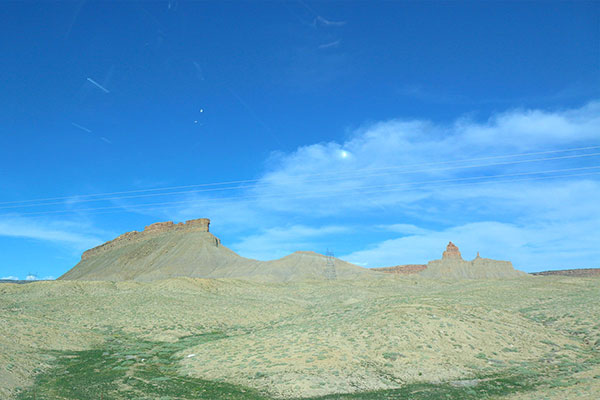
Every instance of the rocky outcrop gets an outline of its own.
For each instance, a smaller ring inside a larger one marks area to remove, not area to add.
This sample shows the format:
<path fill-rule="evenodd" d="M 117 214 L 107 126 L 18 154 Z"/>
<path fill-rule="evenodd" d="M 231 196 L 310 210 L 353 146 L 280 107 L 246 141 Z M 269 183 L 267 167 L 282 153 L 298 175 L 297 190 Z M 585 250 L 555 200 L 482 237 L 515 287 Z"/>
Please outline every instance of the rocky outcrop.
<path fill-rule="evenodd" d="M 450 241 L 448 245 L 447 246 L 446 251 L 443 252 L 442 259 L 457 259 L 462 260 L 462 257 L 460 252 L 457 246 L 455 245 Z"/>
<path fill-rule="evenodd" d="M 419 273 L 423 276 L 433 278 L 468 279 L 501 279 L 522 277 L 528 275 L 520 271 L 515 270 L 511 262 L 482 258 L 478 252 L 476 258 L 471 261 L 464 260 L 457 246 L 450 242 L 444 252 L 441 259 L 430 261 L 425 269 Z"/>
<path fill-rule="evenodd" d="M 153 236 L 159 234 L 172 231 L 190 231 L 209 232 L 210 219 L 204 218 L 188 220 L 184 223 L 181 222 L 176 224 L 172 221 L 154 223 L 145 227 L 143 231 L 135 231 L 127 232 L 108 242 L 83 252 L 81 260 L 84 260 L 110 250 L 116 249 L 133 241 L 142 240 Z M 215 244 L 218 246 L 221 242 L 216 238 Z"/>
<path fill-rule="evenodd" d="M 195 219 L 185 221 L 185 225 L 188 229 L 192 229 L 202 231 L 209 232 L 210 219 L 204 218 L 199 218 L 201 219 Z"/>
<path fill-rule="evenodd" d="M 148 233 L 163 232 L 167 231 L 176 227 L 179 227 L 183 225 L 182 223 L 175 224 L 171 221 L 166 221 L 168 222 L 159 222 L 146 226 L 143 232 Z"/>
<path fill-rule="evenodd" d="M 189 220 L 184 223 L 181 222 L 175 225 L 172 221 L 154 223 L 145 227 L 143 233 L 160 233 L 169 231 L 175 229 L 195 230 L 200 231 L 209 232 L 210 219 L 205 218 L 198 219 Z"/>

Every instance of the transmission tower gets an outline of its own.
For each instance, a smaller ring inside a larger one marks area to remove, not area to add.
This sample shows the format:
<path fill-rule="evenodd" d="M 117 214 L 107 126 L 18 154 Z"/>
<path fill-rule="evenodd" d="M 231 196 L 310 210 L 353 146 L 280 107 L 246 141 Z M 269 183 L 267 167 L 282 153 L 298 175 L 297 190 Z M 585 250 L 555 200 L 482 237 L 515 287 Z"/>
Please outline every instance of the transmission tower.
<path fill-rule="evenodd" d="M 326 255 L 325 276 L 327 280 L 334 280 L 337 278 L 335 266 L 335 260 L 334 253 L 328 249 L 327 248 Z"/>

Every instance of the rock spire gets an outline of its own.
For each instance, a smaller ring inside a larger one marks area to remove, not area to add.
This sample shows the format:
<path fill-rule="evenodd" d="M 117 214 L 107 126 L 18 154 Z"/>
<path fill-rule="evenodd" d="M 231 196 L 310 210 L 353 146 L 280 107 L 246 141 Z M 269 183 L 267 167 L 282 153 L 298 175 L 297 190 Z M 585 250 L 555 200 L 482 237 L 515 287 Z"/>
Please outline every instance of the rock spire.
<path fill-rule="evenodd" d="M 428 263 L 426 268 L 418 273 L 422 276 L 439 279 L 502 279 L 517 278 L 527 276 L 523 272 L 515 270 L 511 262 L 507 261 L 495 260 L 481 257 L 478 252 L 476 257 L 470 261 L 464 260 L 457 246 L 450 242 L 443 254 L 442 258 L 438 260 L 433 260 Z"/>
<path fill-rule="evenodd" d="M 457 246 L 455 245 L 450 241 L 446 249 L 443 253 L 442 259 L 458 259 L 462 260 L 462 257 L 460 252 Z"/>

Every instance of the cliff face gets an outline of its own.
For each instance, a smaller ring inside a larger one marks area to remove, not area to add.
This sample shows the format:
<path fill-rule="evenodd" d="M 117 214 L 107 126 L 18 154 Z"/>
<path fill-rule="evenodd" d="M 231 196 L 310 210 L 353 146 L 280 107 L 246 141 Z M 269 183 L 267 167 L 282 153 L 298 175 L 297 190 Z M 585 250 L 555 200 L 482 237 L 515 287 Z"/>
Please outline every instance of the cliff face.
<path fill-rule="evenodd" d="M 471 261 L 467 261 L 463 259 L 457 246 L 450 242 L 447 247 L 446 251 L 443 252 L 442 259 L 430 261 L 425 269 L 419 273 L 425 277 L 435 278 L 466 279 L 501 279 L 522 277 L 528 275 L 523 272 L 515 270 L 511 262 L 490 259 L 480 257 L 478 253 L 476 258 Z"/>
<path fill-rule="evenodd" d="M 159 222 L 146 226 L 142 232 L 135 231 L 127 232 L 110 241 L 96 247 L 83 252 L 81 260 L 85 260 L 108 251 L 116 249 L 136 241 L 143 240 L 152 236 L 167 232 L 186 231 L 209 232 L 210 219 L 205 218 L 187 220 L 185 223 L 179 223 L 175 224 L 171 221 L 163 222 Z M 215 237 L 218 246 L 221 242 Z"/>

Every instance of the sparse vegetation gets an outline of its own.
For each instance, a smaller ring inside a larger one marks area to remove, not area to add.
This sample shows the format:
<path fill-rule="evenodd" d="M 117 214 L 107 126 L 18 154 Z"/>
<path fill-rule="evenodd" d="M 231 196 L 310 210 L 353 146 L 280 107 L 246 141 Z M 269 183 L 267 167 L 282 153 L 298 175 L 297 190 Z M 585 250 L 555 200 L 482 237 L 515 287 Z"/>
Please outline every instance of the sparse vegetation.
<path fill-rule="evenodd" d="M 75 352 L 65 352 L 55 353 L 57 362 L 47 373 L 39 376 L 31 388 L 20 393 L 16 398 L 21 400 L 52 399 L 76 399 L 80 400 L 93 399 L 146 399 L 150 398 L 165 399 L 196 399 L 200 398 L 221 399 L 265 399 L 266 397 L 254 390 L 223 382 L 210 381 L 182 376 L 177 373 L 177 363 L 179 359 L 174 353 L 189 346 L 212 340 L 218 340 L 226 336 L 219 333 L 213 333 L 183 338 L 174 343 L 164 342 L 139 341 L 123 336 L 118 339 L 112 339 L 100 348 Z"/>

